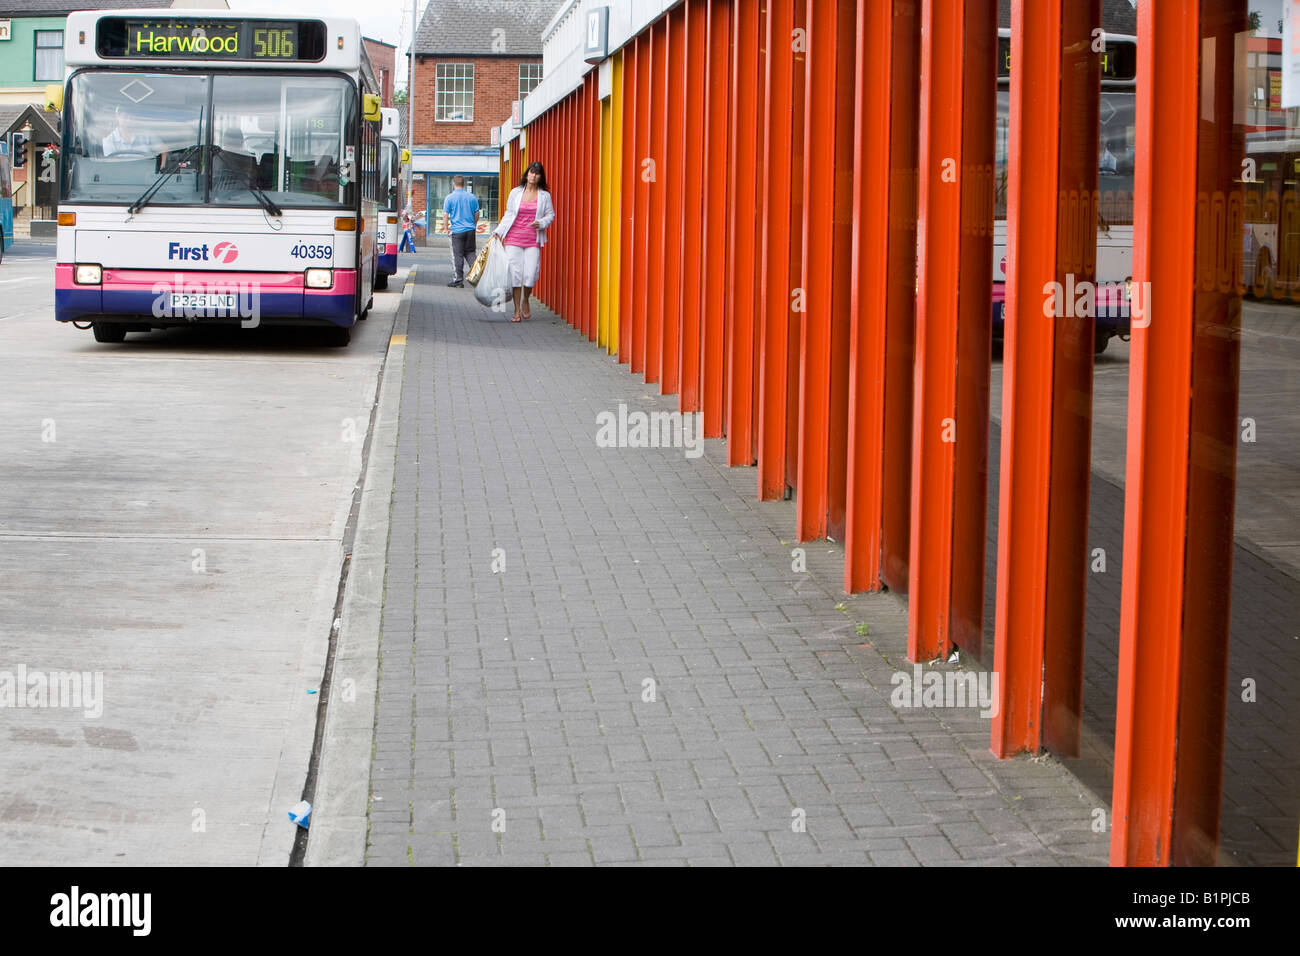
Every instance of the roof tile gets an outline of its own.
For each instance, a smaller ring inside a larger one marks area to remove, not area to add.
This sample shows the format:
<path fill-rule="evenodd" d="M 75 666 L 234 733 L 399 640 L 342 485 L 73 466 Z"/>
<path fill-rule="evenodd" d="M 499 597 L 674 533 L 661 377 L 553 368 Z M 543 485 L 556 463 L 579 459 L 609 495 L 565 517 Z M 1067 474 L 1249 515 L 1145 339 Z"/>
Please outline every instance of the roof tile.
<path fill-rule="evenodd" d="M 542 55 L 542 33 L 561 5 L 561 0 L 430 0 L 417 31 L 416 50 L 419 55 L 436 55 L 449 54 L 467 56 L 508 55 L 529 57 Z"/>

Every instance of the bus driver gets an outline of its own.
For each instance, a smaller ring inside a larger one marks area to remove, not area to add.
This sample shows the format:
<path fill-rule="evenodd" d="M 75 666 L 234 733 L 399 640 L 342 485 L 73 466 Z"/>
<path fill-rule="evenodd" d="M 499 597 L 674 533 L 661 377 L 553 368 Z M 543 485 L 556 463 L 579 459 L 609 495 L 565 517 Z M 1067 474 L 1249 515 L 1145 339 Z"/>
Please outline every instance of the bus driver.
<path fill-rule="evenodd" d="M 104 157 L 116 154 L 143 156 L 155 156 L 163 151 L 163 145 L 148 132 L 140 129 L 139 120 L 125 109 L 119 107 L 116 113 L 117 127 L 102 141 Z"/>

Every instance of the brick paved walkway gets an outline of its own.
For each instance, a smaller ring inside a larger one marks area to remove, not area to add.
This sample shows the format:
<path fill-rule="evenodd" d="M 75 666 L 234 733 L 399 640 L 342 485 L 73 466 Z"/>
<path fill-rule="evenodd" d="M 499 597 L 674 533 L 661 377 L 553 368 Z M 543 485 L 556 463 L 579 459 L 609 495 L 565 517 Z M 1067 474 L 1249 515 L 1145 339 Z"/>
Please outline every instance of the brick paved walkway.
<path fill-rule="evenodd" d="M 444 288 L 450 271 L 436 250 L 421 260 L 406 350 L 384 610 L 367 858 L 371 865 L 656 863 L 660 864 L 1048 864 L 1105 862 L 1108 837 L 1091 831 L 1095 798 L 1052 759 L 996 762 L 988 752 L 988 724 L 975 709 L 894 709 L 890 677 L 904 662 L 906 611 L 893 595 L 844 597 L 840 592 L 842 551 L 827 542 L 807 546 L 808 575 L 791 570 L 791 504 L 755 502 L 753 469 L 726 469 L 720 441 L 695 461 L 672 449 L 599 449 L 595 442 L 597 412 L 674 407 L 536 304 L 533 322 L 515 326 L 479 307 L 469 291 Z"/>

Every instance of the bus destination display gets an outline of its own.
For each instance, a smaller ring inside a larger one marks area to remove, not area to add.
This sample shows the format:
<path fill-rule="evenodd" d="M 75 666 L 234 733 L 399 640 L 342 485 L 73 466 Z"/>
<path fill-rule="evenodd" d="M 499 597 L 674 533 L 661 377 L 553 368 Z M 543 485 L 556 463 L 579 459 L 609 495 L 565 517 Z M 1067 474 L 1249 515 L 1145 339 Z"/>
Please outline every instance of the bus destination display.
<path fill-rule="evenodd" d="M 1136 79 L 1136 41 L 1105 37 L 1105 49 L 1095 51 L 1100 59 L 1101 79 L 1108 81 L 1132 81 Z M 998 40 L 998 76 L 1002 78 L 1009 77 L 1011 70 L 1011 42 L 1009 37 L 1000 36 Z"/>
<path fill-rule="evenodd" d="M 229 60 L 260 62 L 315 62 L 323 59 L 325 50 L 325 25 L 320 21 L 299 21 L 156 18 L 145 19 L 123 18 L 105 18 L 100 21 L 97 41 L 98 53 L 104 57 L 123 58 Z"/>

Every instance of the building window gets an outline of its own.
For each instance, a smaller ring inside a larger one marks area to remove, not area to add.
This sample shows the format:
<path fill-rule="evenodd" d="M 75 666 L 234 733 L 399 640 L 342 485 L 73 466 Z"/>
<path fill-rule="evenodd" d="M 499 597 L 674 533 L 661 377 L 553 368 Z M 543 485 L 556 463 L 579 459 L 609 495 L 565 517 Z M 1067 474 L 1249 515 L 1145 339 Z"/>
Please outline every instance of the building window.
<path fill-rule="evenodd" d="M 38 30 L 33 32 L 35 37 L 34 81 L 62 81 L 64 77 L 63 32 L 59 30 Z"/>
<path fill-rule="evenodd" d="M 479 200 L 481 217 L 477 231 L 482 236 L 498 221 L 499 204 L 498 179 L 496 175 L 485 175 L 481 173 L 464 173 L 466 189 Z M 438 228 L 445 228 L 445 216 L 443 212 L 443 204 L 448 194 L 453 190 L 452 179 L 455 174 L 449 172 L 425 174 L 426 194 L 429 198 L 428 206 L 430 227 L 429 234 L 438 234 Z"/>
<path fill-rule="evenodd" d="M 435 121 L 473 122 L 474 92 L 474 64 L 439 63 L 436 68 Z"/>
<path fill-rule="evenodd" d="M 541 82 L 543 65 L 539 63 L 522 63 L 519 67 L 519 100 L 525 97 Z"/>

